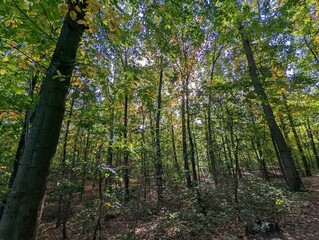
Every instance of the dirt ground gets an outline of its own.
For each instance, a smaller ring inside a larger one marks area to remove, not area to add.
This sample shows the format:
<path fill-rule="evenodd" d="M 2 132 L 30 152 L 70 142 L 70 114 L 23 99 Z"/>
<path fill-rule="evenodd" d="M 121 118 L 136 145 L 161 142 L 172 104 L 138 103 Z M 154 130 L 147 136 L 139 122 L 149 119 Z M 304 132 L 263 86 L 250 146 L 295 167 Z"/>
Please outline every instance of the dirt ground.
<path fill-rule="evenodd" d="M 292 214 L 285 214 L 282 228 L 283 230 L 283 236 L 277 239 L 292 240 L 319 240 L 319 175 L 317 174 L 316 176 L 304 178 L 303 181 L 306 187 L 309 192 L 308 196 L 304 202 L 300 203 L 301 207 L 299 208 L 300 212 Z"/>

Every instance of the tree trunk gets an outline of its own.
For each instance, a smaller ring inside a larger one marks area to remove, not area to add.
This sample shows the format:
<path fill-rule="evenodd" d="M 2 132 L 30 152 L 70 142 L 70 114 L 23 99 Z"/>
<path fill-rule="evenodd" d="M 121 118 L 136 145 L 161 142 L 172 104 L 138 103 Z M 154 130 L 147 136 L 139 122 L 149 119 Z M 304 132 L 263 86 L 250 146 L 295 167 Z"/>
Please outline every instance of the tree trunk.
<path fill-rule="evenodd" d="M 123 135 L 125 148 L 124 151 L 124 171 L 123 175 L 125 192 L 125 199 L 128 200 L 129 196 L 129 155 L 129 151 L 127 146 L 128 142 L 127 137 L 128 139 L 128 93 L 125 94 L 124 114 L 124 131 Z"/>
<path fill-rule="evenodd" d="M 283 167 L 289 188 L 293 191 L 299 191 L 305 188 L 299 176 L 294 164 L 294 160 L 290 150 L 278 126 L 276 121 L 271 107 L 268 101 L 267 96 L 258 78 L 257 69 L 250 44 L 248 39 L 244 33 L 244 27 L 242 26 L 239 28 L 242 40 L 248 63 L 249 71 L 251 79 L 257 95 L 261 101 L 261 105 L 265 115 L 271 133 L 278 147 L 279 151 L 282 161 Z"/>
<path fill-rule="evenodd" d="M 194 144 L 191 129 L 190 120 L 189 101 L 189 75 L 187 75 L 186 78 L 186 87 L 185 85 L 186 93 L 186 116 L 187 116 L 186 120 L 188 137 L 190 150 L 189 155 L 190 153 L 190 159 L 192 167 L 192 169 L 193 181 L 196 183 L 198 179 L 197 180 L 197 175 L 195 157 L 195 155 Z"/>
<path fill-rule="evenodd" d="M 285 107 L 289 123 L 293 133 L 297 146 L 299 152 L 305 169 L 306 176 L 312 176 L 310 168 L 305 155 L 304 151 L 302 147 L 301 142 L 296 129 L 295 126 L 291 112 L 287 103 L 287 99 L 284 93 L 282 93 L 283 98 L 283 102 Z"/>
<path fill-rule="evenodd" d="M 156 119 L 155 132 L 156 152 L 156 161 L 155 165 L 156 179 L 157 192 L 158 202 L 162 202 L 163 198 L 162 194 L 163 192 L 163 175 L 162 156 L 161 152 L 160 133 L 160 126 L 161 114 L 162 94 L 163 74 L 163 65 L 162 67 L 163 61 L 161 57 L 161 63 L 160 61 L 161 67 L 160 72 L 160 76 L 158 88 L 157 105 L 157 112 Z"/>
<path fill-rule="evenodd" d="M 281 156 L 280 155 L 279 150 L 273 136 L 271 135 L 272 144 L 273 144 L 277 159 L 279 163 L 279 168 L 280 166 L 281 171 L 286 182 L 288 185 L 287 181 L 287 177 L 286 179 L 284 168 L 282 162 Z"/>
<path fill-rule="evenodd" d="M 110 103 L 112 104 L 109 110 L 111 113 L 109 120 L 109 139 L 107 149 L 107 155 L 106 160 L 107 158 L 107 164 L 109 168 L 112 168 L 113 166 L 113 143 L 115 134 L 114 127 L 114 102 Z M 109 177 L 104 180 L 109 191 L 112 191 L 112 179 L 113 178 Z"/>
<path fill-rule="evenodd" d="M 213 131 L 212 126 L 212 121 L 211 117 L 212 113 L 211 114 L 212 100 L 212 93 L 210 89 L 209 91 L 209 100 L 207 118 L 207 126 L 208 130 L 207 132 L 208 148 L 209 157 L 211 168 L 212 173 L 214 181 L 216 186 L 219 184 L 218 177 L 218 173 L 217 169 L 215 156 L 213 143 L 212 132 Z"/>
<path fill-rule="evenodd" d="M 80 200 L 82 201 L 83 194 L 85 190 L 86 180 L 87 173 L 89 172 L 88 169 L 90 146 L 90 139 L 91 133 L 90 129 L 87 129 L 86 136 L 86 138 L 84 133 L 84 137 L 85 143 L 84 151 L 83 155 L 84 154 L 83 158 L 84 162 L 82 167 L 81 182 L 81 189 Z"/>
<path fill-rule="evenodd" d="M 172 112 L 171 115 L 171 134 L 172 146 L 174 158 L 174 166 L 177 173 L 181 172 L 180 171 L 179 163 L 178 162 L 176 149 L 175 136 L 174 127 L 172 117 Z"/>
<path fill-rule="evenodd" d="M 113 142 L 115 133 L 114 130 L 114 107 L 112 102 L 112 106 L 110 110 L 111 111 L 111 115 L 109 121 L 110 126 L 109 127 L 109 143 L 107 149 L 107 163 L 108 167 L 112 168 L 113 164 Z"/>
<path fill-rule="evenodd" d="M 264 153 L 263 155 L 261 140 L 260 142 L 259 136 L 255 136 L 252 140 L 252 145 L 255 151 L 255 153 L 260 165 L 260 169 L 262 176 L 264 180 L 268 181 L 270 180 L 269 177 L 268 173 L 267 168 L 266 162 L 264 158 Z M 254 117 L 252 115 L 252 123 L 254 128 L 256 128 L 256 125 Z M 256 147 L 255 145 L 256 143 Z"/>
<path fill-rule="evenodd" d="M 143 107 L 142 108 L 142 125 L 141 138 L 142 143 L 141 156 L 141 171 L 142 177 L 143 193 L 143 197 L 145 201 L 147 197 L 147 186 L 149 182 L 148 179 L 148 168 L 146 160 L 147 158 L 146 150 L 145 146 L 146 146 L 145 127 L 145 115 Z"/>
<path fill-rule="evenodd" d="M 181 113 L 182 121 L 182 146 L 183 150 L 184 168 L 185 174 L 187 187 L 190 188 L 191 186 L 191 179 L 189 167 L 188 154 L 187 140 L 186 121 L 186 111 L 185 88 L 185 84 L 183 79 L 182 101 L 182 110 L 181 108 L 182 115 Z"/>
<path fill-rule="evenodd" d="M 12 188 L 10 192 L 0 224 L 0 235 L 2 240 L 8 240 L 23 239 L 28 240 L 37 238 L 37 231 L 42 210 L 51 161 L 55 154 L 65 109 L 65 103 L 75 62 L 76 54 L 83 33 L 85 29 L 85 25 L 79 25 L 73 21 L 68 13 L 64 21 L 58 42 L 44 80 L 41 91 L 40 101 L 37 107 L 29 140 L 26 144 Z M 74 9 L 75 5 L 85 9 L 85 5 L 80 0 L 74 3 L 70 4 L 70 9 Z M 78 13 L 77 20 L 84 18 L 84 11 Z"/>
<path fill-rule="evenodd" d="M 71 105 L 70 104 L 69 118 L 67 121 L 64 137 L 63 148 L 63 152 L 62 156 L 60 170 L 61 168 L 61 179 L 64 180 L 65 176 L 66 167 L 67 149 L 67 143 L 68 139 L 69 131 L 71 120 L 70 120 L 72 116 L 75 98 L 72 98 Z M 66 214 L 62 212 L 64 200 L 63 202 L 63 195 L 65 194 L 60 194 L 59 196 L 58 207 L 57 220 L 56 224 L 56 228 L 58 228 L 60 226 L 62 218 L 67 218 Z M 67 233 L 63 234 L 63 239 L 66 239 L 66 234 Z"/>
<path fill-rule="evenodd" d="M 211 109 L 213 104 L 213 93 L 211 87 L 209 87 L 208 105 L 207 112 L 207 125 L 208 129 L 207 133 L 208 147 L 208 151 L 211 168 L 211 170 L 215 184 L 216 185 L 220 184 L 219 183 L 218 178 L 218 173 L 215 155 L 214 151 L 213 140 L 212 133 L 213 135 L 212 122 L 212 113 Z M 214 49 L 213 62 L 212 64 L 210 76 L 210 82 L 211 84 L 214 80 L 214 74 L 217 61 L 220 56 L 223 47 L 222 47 L 217 51 L 215 47 Z"/>
<path fill-rule="evenodd" d="M 32 123 L 34 116 L 35 112 L 32 110 L 30 106 L 26 109 L 25 116 L 22 132 L 21 134 L 16 152 L 13 168 L 13 170 L 10 177 L 8 185 L 8 189 L 10 190 L 13 184 L 13 182 L 17 173 L 20 160 L 21 160 L 25 146 L 25 142 L 27 142 L 30 131 L 30 127 Z M 30 84 L 28 92 L 28 96 L 33 100 L 34 93 L 34 89 L 38 79 L 39 75 L 38 71 L 32 78 L 29 82 Z M 7 199 L 4 197 L 2 201 L 2 203 L 0 207 L 0 219 L 1 219 Z M 10 192 L 8 191 L 7 195 Z"/>
<path fill-rule="evenodd" d="M 310 140 L 311 145 L 315 158 L 317 165 L 318 169 L 319 167 L 319 157 L 316 147 L 314 139 L 312 130 L 310 126 L 309 120 L 307 117 L 307 124 L 306 128 L 307 130 L 307 134 Z"/>
<path fill-rule="evenodd" d="M 230 161 L 228 159 L 227 151 L 225 146 L 227 145 L 226 140 L 225 142 L 224 138 L 222 134 L 222 143 L 224 156 L 225 160 L 225 164 L 227 168 L 228 174 L 228 175 L 232 175 L 232 168 L 230 164 Z M 227 139 L 227 136 L 226 137 Z"/>

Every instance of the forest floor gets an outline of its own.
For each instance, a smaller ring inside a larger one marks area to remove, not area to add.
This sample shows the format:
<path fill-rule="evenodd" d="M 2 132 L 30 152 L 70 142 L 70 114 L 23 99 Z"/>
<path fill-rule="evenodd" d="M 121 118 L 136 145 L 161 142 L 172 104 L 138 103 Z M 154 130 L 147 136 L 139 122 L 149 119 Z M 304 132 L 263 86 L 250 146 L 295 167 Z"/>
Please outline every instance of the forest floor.
<path fill-rule="evenodd" d="M 97 190 L 90 185 L 86 189 L 81 200 L 78 194 L 72 201 L 72 214 L 66 225 L 66 231 L 69 239 L 75 240 L 80 239 L 120 239 L 124 240 L 153 239 L 191 239 L 234 240 L 238 239 L 253 240 L 319 240 L 319 174 L 314 176 L 302 178 L 307 191 L 300 193 L 296 199 L 290 202 L 289 210 L 280 214 L 280 218 L 275 218 L 278 224 L 280 229 L 273 232 L 267 232 L 247 233 L 247 223 L 239 218 L 224 218 L 227 214 L 215 216 L 218 220 L 214 221 L 214 216 L 210 216 L 214 224 L 203 219 L 210 218 L 189 210 L 189 203 L 181 198 L 175 199 L 159 209 L 151 204 L 139 201 L 132 201 L 128 207 L 121 206 L 116 210 L 112 209 L 111 213 L 105 213 L 99 227 L 95 238 L 93 233 L 98 219 L 97 203 Z M 62 239 L 62 226 L 56 227 L 57 199 L 53 200 L 52 196 L 48 196 L 46 202 L 42 219 L 39 231 L 39 240 L 49 240 Z M 217 205 L 223 205 L 223 200 L 217 199 Z M 180 214 L 184 216 L 182 220 L 179 219 Z"/>
<path fill-rule="evenodd" d="M 319 238 L 319 175 L 317 174 L 316 176 L 303 178 L 303 181 L 308 191 L 308 195 L 307 193 L 304 194 L 305 196 L 304 200 L 298 203 L 299 207 L 297 212 L 293 213 L 289 213 L 285 214 L 282 227 L 283 231 L 283 236 L 277 239 L 294 240 L 318 240 Z"/>

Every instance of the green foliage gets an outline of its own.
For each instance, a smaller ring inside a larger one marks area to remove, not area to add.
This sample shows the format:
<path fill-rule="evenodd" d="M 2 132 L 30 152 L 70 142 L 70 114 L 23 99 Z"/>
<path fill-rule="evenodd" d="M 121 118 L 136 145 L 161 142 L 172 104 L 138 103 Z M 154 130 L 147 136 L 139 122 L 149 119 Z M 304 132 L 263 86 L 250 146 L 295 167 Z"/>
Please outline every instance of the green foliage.
<path fill-rule="evenodd" d="M 98 1 L 89 1 L 98 13 L 91 13 L 85 24 L 90 25 L 90 31 L 84 38 L 78 54 L 64 121 L 56 156 L 53 162 L 53 197 L 83 192 L 86 184 L 97 183 L 101 175 L 103 182 L 111 181 L 110 186 L 102 186 L 102 199 L 94 192 L 95 201 L 88 201 L 87 206 L 77 212 L 77 218 L 82 224 L 83 231 L 90 231 L 92 222 L 98 217 L 97 207 L 103 202 L 103 215 L 115 212 L 120 208 L 129 220 L 157 217 L 156 224 L 150 226 L 159 236 L 169 239 L 208 239 L 216 225 L 228 222 L 238 217 L 247 222 L 253 222 L 257 219 L 277 218 L 282 214 L 291 210 L 291 199 L 297 197 L 280 188 L 255 178 L 250 178 L 239 185 L 238 203 L 234 203 L 234 189 L 232 176 L 228 176 L 226 172 L 235 168 L 235 154 L 243 171 L 259 169 L 260 165 L 259 158 L 264 158 L 268 167 L 278 166 L 270 134 L 257 97 L 253 90 L 238 30 L 239 24 L 245 24 L 245 33 L 250 38 L 257 64 L 259 77 L 274 110 L 277 120 L 283 119 L 283 130 L 286 119 L 280 94 L 285 93 L 310 161 L 314 166 L 314 157 L 307 134 L 305 122 L 307 116 L 315 138 L 318 134 L 318 76 L 317 72 L 319 39 L 318 34 L 318 4 L 315 0 L 303 1 L 244 1 L 212 1 L 210 5 L 205 1 Z M 36 106 L 42 78 L 50 61 L 61 24 L 61 19 L 68 10 L 64 1 L 10 1 L 0 1 L 0 43 L 0 199 L 5 195 L 15 153 L 22 129 L 25 111 Z M 182 82 L 187 74 L 189 78 L 189 104 L 190 130 L 195 142 L 196 168 L 201 177 L 199 185 L 190 190 L 184 189 L 185 173 L 183 166 L 181 110 Z M 160 130 L 161 154 L 165 189 L 163 206 L 155 204 L 154 196 L 156 176 L 155 125 L 159 74 L 162 67 L 164 72 Z M 208 151 L 209 145 L 213 145 L 215 159 L 220 179 L 226 181 L 228 185 L 220 189 L 212 185 L 211 160 Z M 123 207 L 121 201 L 127 197 L 121 180 L 125 169 L 129 169 L 131 197 L 129 202 Z M 32 98 L 29 92 L 31 78 L 36 75 L 40 78 Z M 124 127 L 124 102 L 128 95 L 128 126 Z M 292 149 L 296 149 L 289 126 L 285 130 Z M 138 239 L 131 229 L 122 239 Z M 124 166 L 123 157 L 127 152 L 130 162 Z M 65 79 L 59 70 L 53 78 Z M 208 130 L 208 116 L 210 112 L 212 129 Z M 318 146 L 318 138 L 313 141 Z M 209 141 L 208 134 L 213 136 Z"/>
<path fill-rule="evenodd" d="M 123 237 L 122 235 L 121 240 L 138 240 L 141 238 L 136 237 L 134 233 L 133 232 L 130 232 L 126 233 Z"/>
<path fill-rule="evenodd" d="M 78 192 L 82 192 L 84 190 L 84 186 L 79 183 L 73 181 L 68 179 L 61 179 L 63 180 L 59 180 L 56 184 L 55 190 L 53 194 L 53 195 L 57 197 L 58 196 L 63 195 L 70 194 Z"/>
<path fill-rule="evenodd" d="M 240 210 L 240 218 L 249 223 L 255 223 L 258 219 L 278 222 L 283 214 L 292 210 L 292 200 L 296 200 L 298 198 L 298 194 L 291 193 L 281 186 L 276 186 L 268 182 L 262 181 L 257 179 L 251 176 L 247 181 L 244 182 L 240 188 L 239 193 L 239 203 L 238 207 Z"/>

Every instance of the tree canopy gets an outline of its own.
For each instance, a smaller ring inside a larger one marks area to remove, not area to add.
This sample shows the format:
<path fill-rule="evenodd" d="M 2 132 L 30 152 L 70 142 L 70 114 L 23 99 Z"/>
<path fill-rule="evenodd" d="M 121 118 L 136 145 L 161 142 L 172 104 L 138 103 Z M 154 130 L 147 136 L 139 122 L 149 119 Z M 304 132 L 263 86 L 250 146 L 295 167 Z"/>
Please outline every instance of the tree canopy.
<path fill-rule="evenodd" d="M 119 202 L 128 202 L 135 198 L 154 202 L 159 206 L 172 197 L 173 189 L 178 187 L 193 193 L 200 212 L 206 216 L 210 210 L 205 201 L 205 191 L 230 187 L 233 205 L 241 205 L 242 179 L 249 175 L 269 181 L 275 176 L 281 176 L 290 191 L 299 191 L 305 188 L 300 177 L 312 175 L 319 167 L 318 143 L 319 119 L 319 82 L 318 78 L 319 50 L 319 6 L 316 0 L 297 1 L 291 0 L 265 1 L 151 0 L 82 0 L 52 1 L 0 0 L 0 7 L 0 89 L 0 197 L 3 202 L 1 209 L 0 238 L 9 239 L 6 219 L 11 219 L 8 208 L 15 198 L 28 199 L 32 196 L 36 204 L 31 207 L 34 219 L 26 239 L 35 239 L 40 218 L 41 206 L 47 187 L 57 204 L 56 227 L 63 225 L 63 239 L 67 238 L 67 223 L 72 214 L 65 209 L 71 208 L 73 198 L 79 193 L 81 198 L 89 184 L 98 185 L 95 217 L 99 219 L 93 231 L 96 238 L 101 228 L 102 217 Z M 24 213 L 21 207 L 12 211 L 16 215 Z M 34 185 L 43 190 L 32 195 Z M 42 179 L 38 186 L 36 175 Z M 21 220 L 12 220 L 16 225 Z"/>

